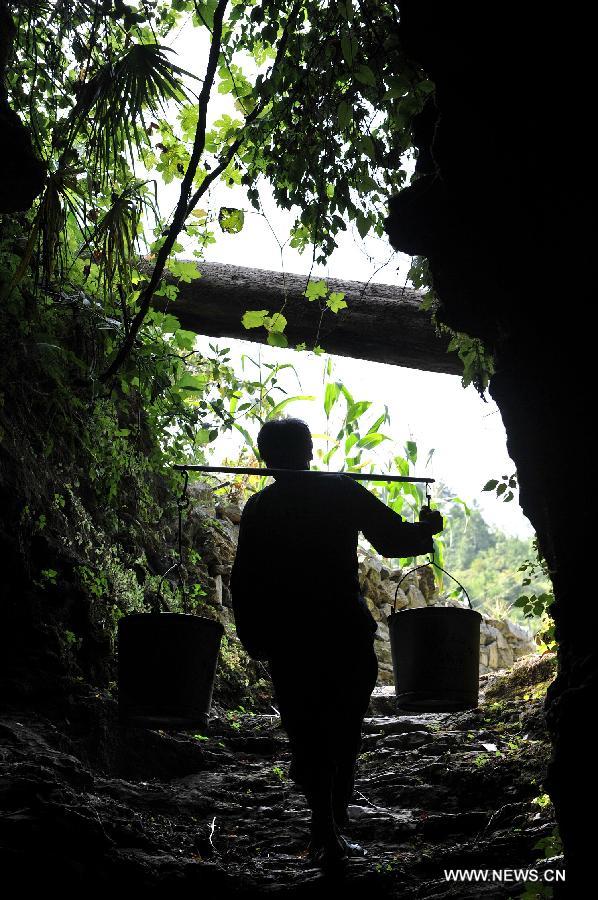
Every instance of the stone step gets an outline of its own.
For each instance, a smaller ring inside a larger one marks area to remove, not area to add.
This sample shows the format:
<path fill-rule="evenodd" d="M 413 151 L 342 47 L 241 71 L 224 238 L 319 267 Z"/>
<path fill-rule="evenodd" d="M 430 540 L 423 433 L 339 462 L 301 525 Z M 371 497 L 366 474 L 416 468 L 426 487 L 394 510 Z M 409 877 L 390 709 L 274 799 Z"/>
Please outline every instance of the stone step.
<path fill-rule="evenodd" d="M 419 716 L 399 715 L 395 714 L 387 716 L 366 717 L 363 722 L 363 729 L 364 733 L 376 733 L 384 735 L 394 734 L 398 734 L 429 729 L 430 725 L 438 725 L 438 717 L 431 716 L 430 714 Z"/>

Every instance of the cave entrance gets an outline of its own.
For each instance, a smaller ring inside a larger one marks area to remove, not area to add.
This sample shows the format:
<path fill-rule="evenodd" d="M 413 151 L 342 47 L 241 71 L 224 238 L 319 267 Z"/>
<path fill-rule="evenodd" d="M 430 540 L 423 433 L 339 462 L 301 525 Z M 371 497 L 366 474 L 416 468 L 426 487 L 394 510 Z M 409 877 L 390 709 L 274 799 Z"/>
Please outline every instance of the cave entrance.
<path fill-rule="evenodd" d="M 471 591 L 474 607 L 484 614 L 480 663 L 482 675 L 511 667 L 517 660 L 536 650 L 530 624 L 515 604 L 524 591 L 519 567 L 534 556 L 532 530 L 510 489 L 499 498 L 494 491 L 482 491 L 489 481 L 512 477 L 515 468 L 506 451 L 506 438 L 499 411 L 492 401 L 482 399 L 473 387 L 463 388 L 458 375 L 437 371 L 438 353 L 432 354 L 433 371 L 425 371 L 425 354 L 421 349 L 421 370 L 342 356 L 328 356 L 271 347 L 232 338 L 200 338 L 197 345 L 206 354 L 226 351 L 237 377 L 258 384 L 277 374 L 270 408 L 262 398 L 264 419 L 271 414 L 296 416 L 307 422 L 314 437 L 315 467 L 334 471 L 359 466 L 366 472 L 372 470 L 435 477 L 435 502 L 440 504 L 448 525 L 439 545 L 439 561 Z M 360 579 L 371 611 L 379 624 L 380 687 L 394 683 L 387 622 L 399 573 L 424 559 L 400 561 L 381 559 L 364 544 L 360 551 Z M 212 447 L 206 445 L 208 464 L 260 465 L 254 451 L 258 420 L 220 434 Z M 426 569 L 407 582 L 404 603 L 413 606 L 464 600 L 448 579 L 433 579 Z M 408 521 L 416 521 L 424 493 L 415 489 L 402 495 L 378 485 L 377 494 Z M 239 521 L 238 494 L 218 502 L 219 515 Z"/>
<path fill-rule="evenodd" d="M 364 549 L 361 562 L 362 583 L 372 612 L 378 615 L 380 640 L 376 641 L 382 681 L 374 691 L 364 726 L 364 741 L 354 800 L 349 809 L 354 836 L 370 847 L 392 878 L 400 879 L 400 857 L 417 866 L 431 893 L 447 877 L 429 860 L 438 853 L 446 860 L 494 860 L 495 847 L 500 846 L 501 863 L 536 860 L 535 843 L 554 840 L 554 823 L 544 795 L 536 787 L 544 775 L 547 741 L 541 713 L 543 692 L 553 673 L 549 658 L 526 660 L 527 647 L 517 665 L 509 636 L 495 624 L 496 616 L 485 625 L 482 704 L 478 710 L 448 715 L 398 715 L 389 660 L 383 658 L 384 637 L 382 629 L 384 606 L 397 583 L 399 564 L 388 564 Z M 290 378 L 284 398 L 315 394 L 316 400 L 300 399 L 283 410 L 309 420 L 311 407 L 321 409 L 325 421 L 336 411 L 346 417 L 346 395 L 329 391 L 329 416 L 324 407 L 327 385 L 344 384 L 354 402 L 373 402 L 362 414 L 377 419 L 374 401 L 383 406 L 396 398 L 396 416 L 378 426 L 381 431 L 406 428 L 396 452 L 408 456 L 403 447 L 409 440 L 415 470 L 426 463 L 432 444 L 418 440 L 416 424 L 404 410 L 408 398 L 433 435 L 446 431 L 468 477 L 476 470 L 478 491 L 492 475 L 510 474 L 507 452 L 495 471 L 488 471 L 492 444 L 506 447 L 498 413 L 475 394 L 464 391 L 455 375 L 418 371 L 335 356 L 329 370 L 327 358 L 312 356 L 313 376 L 288 369 L 280 370 Z M 299 822 L 303 811 L 292 806 L 296 796 L 286 780 L 288 757 L 281 750 L 278 720 L 270 718 L 272 698 L 266 697 L 262 709 L 237 708 L 228 720 L 220 714 L 214 722 L 213 737 L 244 752 L 267 747 L 275 754 L 253 762 L 250 773 L 236 757 L 229 772 L 247 778 L 261 805 L 278 809 L 282 797 Z M 306 354 L 220 339 L 217 347 L 255 358 L 255 368 L 295 363 Z M 239 504 L 225 494 L 215 497 L 212 491 L 209 510 L 217 516 L 233 542 L 240 515 Z M 474 560 L 485 551 L 495 549 L 495 560 L 505 549 L 483 546 L 482 511 L 463 531 L 473 543 L 466 548 Z M 251 846 L 276 854 L 281 847 L 262 823 L 252 820 Z M 405 601 L 426 605 L 439 589 L 427 579 L 411 583 Z M 244 435 L 235 443 L 215 445 L 223 462 L 248 445 Z M 215 592 L 224 600 L 223 615 L 227 618 L 227 584 L 214 566 Z M 456 398 L 469 397 L 483 418 L 470 420 Z M 329 439 L 338 435 L 339 425 L 326 429 L 314 419 L 309 426 Z M 486 435 L 488 446 L 476 446 L 477 436 L 496 424 L 497 434 Z M 271 772 L 281 781 L 279 790 L 262 790 Z M 415 398 L 413 385 L 418 378 L 426 381 L 426 390 Z M 429 861 L 421 858 L 410 835 L 416 835 Z M 323 691 L 322 707 L 335 703 L 338 698 Z M 515 502 L 503 504 L 488 493 L 488 502 L 508 510 Z M 437 446 L 432 461 L 439 476 L 441 450 Z M 289 860 L 286 873 L 292 878 L 294 862 Z M 372 395 L 368 392 L 370 364 L 372 368 Z M 338 453 L 345 451 L 344 434 Z M 511 671 L 498 676 L 497 669 Z M 245 825 L 239 831 L 247 839 Z"/>

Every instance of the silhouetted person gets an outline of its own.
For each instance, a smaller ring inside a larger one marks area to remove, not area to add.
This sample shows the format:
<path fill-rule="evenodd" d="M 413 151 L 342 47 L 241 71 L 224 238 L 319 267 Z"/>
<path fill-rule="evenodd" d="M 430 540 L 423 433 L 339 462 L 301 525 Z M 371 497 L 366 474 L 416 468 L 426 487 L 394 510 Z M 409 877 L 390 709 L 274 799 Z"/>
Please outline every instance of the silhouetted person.
<path fill-rule="evenodd" d="M 406 557 L 433 551 L 432 534 L 442 529 L 442 517 L 435 511 L 426 523 L 409 524 L 357 482 L 345 475 L 305 474 L 312 458 L 312 438 L 307 424 L 294 418 L 266 422 L 258 437 L 258 449 L 267 466 L 289 470 L 247 501 L 241 520 L 238 547 L 231 580 L 232 598 L 238 636 L 251 657 L 268 660 L 283 728 L 287 731 L 293 755 L 290 774 L 305 794 L 312 812 L 310 848 L 324 860 L 343 856 L 352 846 L 339 833 L 347 821 L 347 807 L 353 794 L 355 766 L 361 743 L 361 727 L 377 677 L 377 661 L 373 646 L 376 624 L 361 594 L 358 578 L 357 544 L 359 531 L 385 557 Z"/>

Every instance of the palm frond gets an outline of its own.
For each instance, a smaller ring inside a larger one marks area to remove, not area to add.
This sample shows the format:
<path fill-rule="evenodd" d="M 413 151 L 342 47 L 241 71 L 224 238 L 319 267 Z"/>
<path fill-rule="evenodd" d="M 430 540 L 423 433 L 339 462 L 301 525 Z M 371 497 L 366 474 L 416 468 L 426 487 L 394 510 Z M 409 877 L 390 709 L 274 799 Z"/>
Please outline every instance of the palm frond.
<path fill-rule="evenodd" d="M 170 101 L 180 104 L 188 98 L 181 80 L 182 75 L 193 76 L 166 58 L 168 48 L 155 44 L 136 43 L 129 47 L 116 61 L 107 63 L 79 88 L 79 95 L 71 116 L 71 143 L 81 130 L 86 130 L 92 149 L 92 164 L 101 179 L 115 165 L 124 167 L 126 153 L 133 162 L 146 140 L 147 130 L 145 114 L 156 115 L 163 111 L 166 103 Z"/>
<path fill-rule="evenodd" d="M 159 216 L 157 207 L 147 186 L 149 182 L 131 179 L 119 194 L 113 194 L 111 205 L 98 222 L 90 237 L 80 249 L 77 255 L 81 256 L 90 251 L 90 257 L 97 265 L 103 293 L 106 299 L 111 298 L 115 292 L 122 304 L 126 304 L 127 298 L 132 289 L 132 278 L 140 248 L 138 244 L 143 214 L 152 214 L 157 221 Z"/>
<path fill-rule="evenodd" d="M 62 277 L 66 265 L 67 239 L 65 232 L 68 215 L 81 222 L 85 201 L 81 183 L 78 177 L 81 173 L 78 167 L 64 162 L 59 168 L 48 176 L 44 190 L 39 201 L 24 253 L 10 285 L 10 292 L 16 287 L 26 274 L 33 258 L 37 259 L 37 269 L 34 275 L 37 279 L 41 276 L 43 284 L 49 285 L 54 276 Z"/>

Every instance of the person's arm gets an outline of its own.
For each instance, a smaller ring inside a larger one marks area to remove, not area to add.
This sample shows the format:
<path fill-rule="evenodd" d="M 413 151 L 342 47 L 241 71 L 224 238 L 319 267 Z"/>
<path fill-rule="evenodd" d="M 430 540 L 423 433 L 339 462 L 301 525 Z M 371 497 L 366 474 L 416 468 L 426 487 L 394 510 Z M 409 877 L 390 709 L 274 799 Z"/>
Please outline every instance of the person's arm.
<path fill-rule="evenodd" d="M 433 552 L 433 535 L 443 528 L 442 518 L 439 513 L 433 513 L 428 521 L 413 523 L 405 522 L 398 514 L 388 507 L 373 494 L 357 482 L 351 480 L 350 499 L 357 527 L 381 556 L 392 558 L 414 556 Z"/>
<path fill-rule="evenodd" d="M 230 585 L 235 624 L 238 637 L 247 653 L 256 660 L 266 658 L 262 618 L 259 614 L 259 576 L 260 550 L 259 541 L 255 532 L 255 523 L 252 519 L 251 497 L 243 511 L 240 523 L 236 554 L 231 573 Z"/>

